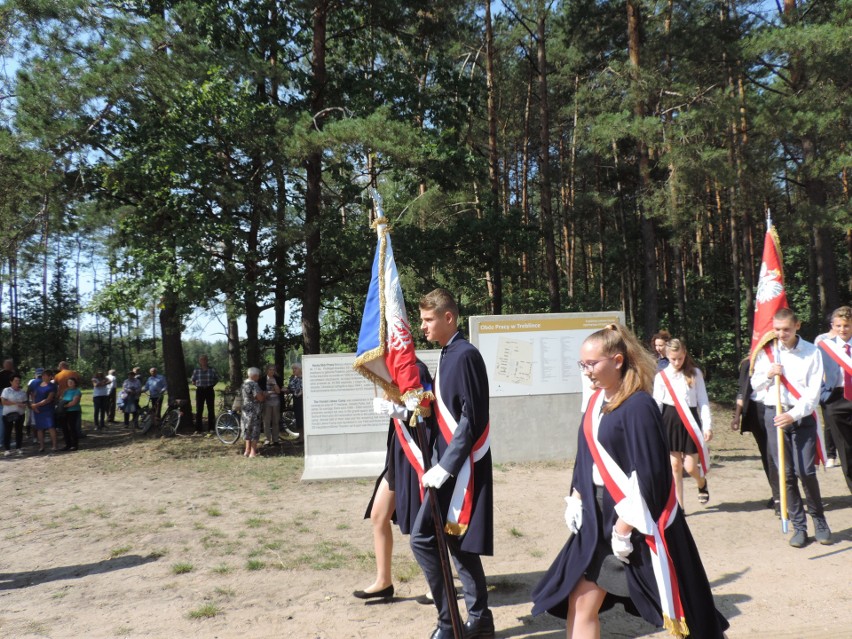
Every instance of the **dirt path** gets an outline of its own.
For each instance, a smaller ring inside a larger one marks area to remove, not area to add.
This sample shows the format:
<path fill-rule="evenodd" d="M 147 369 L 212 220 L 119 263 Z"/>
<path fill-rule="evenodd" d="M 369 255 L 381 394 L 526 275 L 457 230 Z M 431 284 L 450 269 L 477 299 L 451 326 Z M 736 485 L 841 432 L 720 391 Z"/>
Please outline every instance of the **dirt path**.
<path fill-rule="evenodd" d="M 0 489 L 5 497 L 0 548 L 0 637 L 265 638 L 330 639 L 392 637 L 426 639 L 434 626 L 434 609 L 414 602 L 426 586 L 403 537 L 396 536 L 394 572 L 397 594 L 393 603 L 364 604 L 349 593 L 372 582 L 373 568 L 370 527 L 361 517 L 372 486 L 372 480 L 299 483 L 302 463 L 297 447 L 288 448 L 289 455 L 247 460 L 214 440 L 187 437 L 164 441 L 132 441 L 124 430 L 104 435 L 91 434 L 78 454 L 0 458 Z M 834 545 L 811 545 L 799 551 L 789 547 L 772 512 L 764 507 L 769 494 L 752 439 L 718 429 L 713 445 L 712 500 L 706 508 L 698 505 L 693 483 L 687 482 L 688 521 L 699 546 L 719 607 L 731 622 L 730 637 L 845 637 L 852 633 L 852 500 L 837 469 L 819 473 Z M 564 464 L 526 464 L 495 467 L 496 556 L 484 559 L 499 637 L 564 638 L 564 623 L 546 616 L 530 618 L 529 592 L 564 543 L 563 500 L 570 472 Z M 603 637 L 666 636 L 617 609 L 603 615 Z"/>

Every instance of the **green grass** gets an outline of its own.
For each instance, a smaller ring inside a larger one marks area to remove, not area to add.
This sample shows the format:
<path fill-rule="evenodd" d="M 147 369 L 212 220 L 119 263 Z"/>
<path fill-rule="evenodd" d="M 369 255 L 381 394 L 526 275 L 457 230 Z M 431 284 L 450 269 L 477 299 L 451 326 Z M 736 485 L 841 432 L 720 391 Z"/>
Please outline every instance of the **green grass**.
<path fill-rule="evenodd" d="M 190 619 L 196 619 L 213 618 L 222 612 L 216 604 L 211 603 L 207 603 L 187 613 Z"/>
<path fill-rule="evenodd" d="M 510 534 L 514 537 L 519 538 L 524 536 L 524 535 L 521 531 L 514 527 L 512 527 L 509 531 Z"/>
<path fill-rule="evenodd" d="M 113 559 L 122 556 L 126 554 L 130 551 L 132 547 L 128 545 L 115 548 L 110 551 L 110 558 Z"/>
<path fill-rule="evenodd" d="M 233 571 L 232 567 L 226 564 L 219 564 L 212 569 L 213 572 L 221 575 L 228 574 Z"/>
<path fill-rule="evenodd" d="M 265 567 L 265 563 L 258 559 L 249 559 L 246 564 L 246 569 L 250 571 L 260 570 Z"/>
<path fill-rule="evenodd" d="M 207 512 L 208 515 L 212 517 L 218 517 L 222 515 L 222 513 L 220 509 L 216 507 L 208 507 Z"/>
<path fill-rule="evenodd" d="M 189 573 L 195 569 L 192 563 L 186 562 L 180 562 L 172 565 L 172 573 L 176 575 Z"/>

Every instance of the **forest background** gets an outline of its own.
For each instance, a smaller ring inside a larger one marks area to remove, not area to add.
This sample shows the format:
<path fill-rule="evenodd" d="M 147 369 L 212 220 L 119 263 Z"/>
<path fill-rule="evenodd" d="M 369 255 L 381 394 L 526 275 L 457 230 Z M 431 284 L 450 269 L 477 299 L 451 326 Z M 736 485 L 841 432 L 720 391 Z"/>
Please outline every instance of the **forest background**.
<path fill-rule="evenodd" d="M 463 315 L 623 309 L 629 325 L 646 339 L 661 326 L 684 338 L 713 385 L 732 377 L 749 346 L 766 211 L 771 209 L 784 253 L 787 294 L 808 338 L 826 330 L 826 314 L 852 297 L 852 230 L 848 171 L 852 163 L 852 2 L 846 0 L 764 3 L 698 0 L 465 1 L 461 0 L 250 0 L 1 0 L 0 19 L 0 349 L 26 369 L 68 358 L 81 371 L 163 363 L 174 397 L 188 397 L 187 367 L 205 349 L 236 384 L 245 366 L 272 360 L 283 367 L 302 353 L 354 351 L 375 243 L 370 185 L 382 192 L 411 317 L 420 294 L 441 285 L 457 294 Z M 199 309 L 225 307 L 228 342 L 217 345 L 183 339 L 186 319 Z M 81 292 L 80 277 L 92 271 L 92 294 Z M 272 327 L 263 331 L 259 317 L 274 312 Z"/>

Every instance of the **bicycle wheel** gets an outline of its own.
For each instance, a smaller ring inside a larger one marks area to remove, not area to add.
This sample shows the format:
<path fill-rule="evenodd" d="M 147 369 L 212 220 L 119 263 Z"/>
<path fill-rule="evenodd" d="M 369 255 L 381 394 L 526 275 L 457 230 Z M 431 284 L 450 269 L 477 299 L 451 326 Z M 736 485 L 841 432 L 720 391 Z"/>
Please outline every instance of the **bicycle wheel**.
<path fill-rule="evenodd" d="M 236 442 L 239 438 L 241 433 L 239 421 L 235 415 L 230 412 L 226 412 L 219 415 L 216 421 L 215 428 L 216 436 L 223 444 L 230 445 Z"/>
<path fill-rule="evenodd" d="M 180 423 L 180 411 L 177 409 L 171 409 L 163 417 L 160 426 L 161 436 L 166 437 L 172 437 L 175 435 Z"/>
<path fill-rule="evenodd" d="M 280 431 L 282 439 L 288 440 L 292 441 L 298 439 L 300 435 L 298 432 L 295 432 L 295 414 L 291 411 L 286 411 L 281 413 L 280 426 Z"/>
<path fill-rule="evenodd" d="M 140 416 L 139 423 L 139 429 L 141 434 L 147 434 L 150 430 L 153 424 L 153 412 L 149 409 L 143 409 Z"/>

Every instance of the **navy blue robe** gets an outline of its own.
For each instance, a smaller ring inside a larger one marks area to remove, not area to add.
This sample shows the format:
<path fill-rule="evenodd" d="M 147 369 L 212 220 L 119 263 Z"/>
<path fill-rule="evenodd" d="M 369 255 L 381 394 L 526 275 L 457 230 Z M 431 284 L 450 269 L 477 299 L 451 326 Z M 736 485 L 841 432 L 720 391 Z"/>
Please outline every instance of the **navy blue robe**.
<path fill-rule="evenodd" d="M 393 418 L 389 422 L 388 440 L 385 467 L 377 479 L 372 496 L 368 504 L 364 518 L 370 518 L 375 496 L 381 481 L 388 473 L 389 467 L 393 467 L 393 484 L 388 486 L 395 494 L 395 510 L 392 519 L 399 527 L 402 534 L 410 534 L 411 527 L 417 515 L 421 502 L 419 477 L 409 461 L 398 439 Z M 432 416 L 423 419 L 423 425 L 426 429 L 427 439 L 427 457 L 434 446 L 437 429 L 433 408 Z M 422 387 L 427 390 L 432 389 L 432 378 L 426 365 L 418 359 L 417 363 Z M 419 439 L 415 428 L 408 427 L 409 413 L 403 421 L 414 441 L 419 445 Z"/>
<path fill-rule="evenodd" d="M 451 442 L 447 443 L 439 431 L 437 438 L 438 461 L 442 467 L 452 475 L 438 492 L 441 511 L 445 516 L 449 508 L 456 477 L 465 460 L 469 458 L 474 446 L 489 425 L 489 394 L 487 373 L 484 361 L 478 350 L 459 334 L 443 350 L 437 377 L 439 387 L 436 391 L 458 425 Z M 491 454 L 490 449 L 474 465 L 474 481 L 472 511 L 468 529 L 461 538 L 461 550 L 482 555 L 493 555 L 493 495 Z"/>
<path fill-rule="evenodd" d="M 618 408 L 602 417 L 598 434 L 598 440 L 628 477 L 636 470 L 641 493 L 655 521 L 660 517 L 671 489 L 672 477 L 668 447 L 658 407 L 650 395 L 639 391 L 631 396 Z M 600 537 L 609 542 L 613 526 L 618 518 L 612 496 L 604 489 L 601 521 L 596 514 L 592 473 L 593 460 L 582 427 L 579 434 L 572 486 L 583 498 L 583 521 L 580 531 L 566 544 L 532 594 L 534 616 L 546 611 L 563 618 L 567 616 L 568 596 L 588 568 Z M 709 584 L 701 560 L 682 511 L 678 508 L 676 517 L 665 533 L 680 588 L 680 594 L 690 638 L 720 639 L 729 622 L 715 609 Z M 608 593 L 602 611 L 621 601 L 629 612 L 636 614 L 658 627 L 663 625 L 658 592 L 648 547 L 642 534 L 634 531 L 632 535 L 633 550 L 626 572 L 630 598 L 620 598 Z"/>

